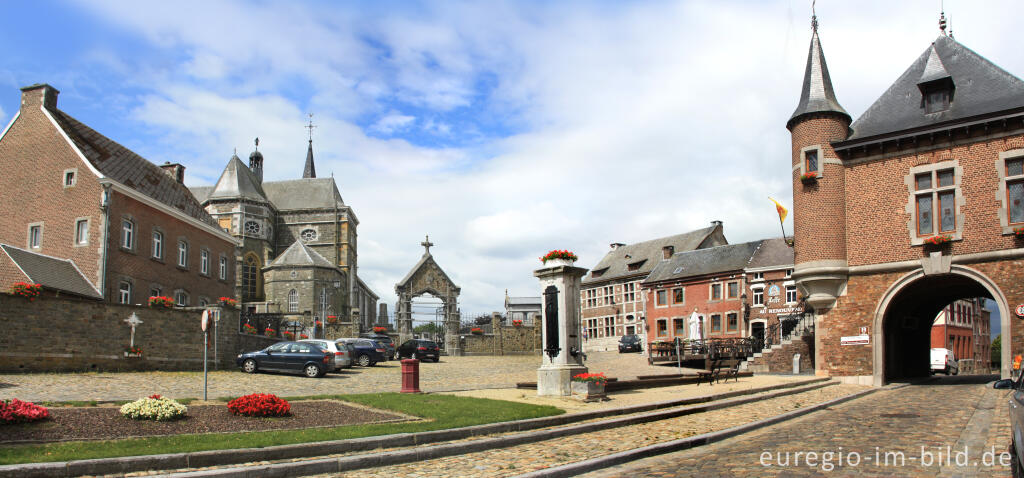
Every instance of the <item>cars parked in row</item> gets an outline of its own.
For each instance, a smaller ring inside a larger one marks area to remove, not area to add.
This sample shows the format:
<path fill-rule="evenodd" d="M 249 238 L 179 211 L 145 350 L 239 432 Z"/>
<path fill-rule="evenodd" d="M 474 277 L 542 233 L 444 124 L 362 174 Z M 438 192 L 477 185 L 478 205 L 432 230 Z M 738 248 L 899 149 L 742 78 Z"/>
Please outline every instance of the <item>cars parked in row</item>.
<path fill-rule="evenodd" d="M 352 367 L 352 358 L 351 351 L 343 344 L 339 344 L 333 341 L 322 339 L 302 339 L 297 342 L 313 344 L 334 354 L 335 358 L 335 367 L 334 371 Z"/>
<path fill-rule="evenodd" d="M 355 349 L 353 353 L 353 360 L 355 364 L 364 367 L 369 366 L 373 366 L 377 363 L 386 361 L 386 355 L 387 351 L 386 346 L 373 340 L 365 338 L 340 338 L 335 340 L 336 343 L 345 343 L 353 345 Z"/>
<path fill-rule="evenodd" d="M 401 344 L 397 349 L 398 358 L 410 358 L 422 361 L 432 360 L 435 362 L 439 362 L 439 347 L 435 342 L 424 339 L 411 339 Z"/>
<path fill-rule="evenodd" d="M 248 373 L 254 373 L 258 371 L 276 371 L 288 373 L 299 373 L 311 378 L 321 377 L 329 371 L 335 370 L 335 355 L 327 350 L 311 343 L 284 341 L 267 347 L 259 351 L 244 353 L 237 356 L 236 363 L 244 371 Z"/>
<path fill-rule="evenodd" d="M 396 356 L 396 345 L 391 337 L 387 335 L 376 333 L 364 333 L 360 334 L 360 338 L 365 338 L 373 340 L 380 343 L 385 346 L 386 350 L 385 355 L 385 360 L 394 360 Z"/>

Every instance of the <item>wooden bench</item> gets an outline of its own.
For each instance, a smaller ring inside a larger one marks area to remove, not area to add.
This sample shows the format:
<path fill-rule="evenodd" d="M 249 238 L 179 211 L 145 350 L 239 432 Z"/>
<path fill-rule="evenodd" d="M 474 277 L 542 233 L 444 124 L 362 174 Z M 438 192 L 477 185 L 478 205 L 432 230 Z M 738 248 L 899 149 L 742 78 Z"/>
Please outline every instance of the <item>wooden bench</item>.
<path fill-rule="evenodd" d="M 721 360 L 717 359 L 712 362 L 710 367 L 706 370 L 702 370 L 697 372 L 698 378 L 697 383 L 698 387 L 700 383 L 706 381 L 709 385 L 713 385 L 715 380 L 720 372 L 720 368 Z"/>
<path fill-rule="evenodd" d="M 730 377 L 735 379 L 738 383 L 739 366 L 742 361 L 734 359 L 730 360 L 720 361 L 718 373 L 716 374 L 719 381 L 723 380 L 727 381 Z"/>

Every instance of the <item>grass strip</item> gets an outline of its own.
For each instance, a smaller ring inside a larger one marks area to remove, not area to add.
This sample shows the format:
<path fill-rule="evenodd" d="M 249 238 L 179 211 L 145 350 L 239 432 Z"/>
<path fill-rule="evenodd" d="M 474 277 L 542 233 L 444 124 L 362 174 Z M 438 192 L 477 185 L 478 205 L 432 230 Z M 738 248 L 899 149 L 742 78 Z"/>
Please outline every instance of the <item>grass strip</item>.
<path fill-rule="evenodd" d="M 288 400 L 307 399 L 335 399 L 419 417 L 426 421 L 405 423 L 364 424 L 325 428 L 215 434 L 195 434 L 102 441 L 80 441 L 43 444 L 0 446 L 0 464 L 8 464 L 67 461 L 75 460 L 241 448 L 251 448 L 310 442 L 335 440 L 456 428 L 482 424 L 542 417 L 563 414 L 564 410 L 550 406 L 542 406 L 506 401 L 448 395 L 377 393 L 350 395 L 321 395 L 305 397 L 289 397 Z"/>

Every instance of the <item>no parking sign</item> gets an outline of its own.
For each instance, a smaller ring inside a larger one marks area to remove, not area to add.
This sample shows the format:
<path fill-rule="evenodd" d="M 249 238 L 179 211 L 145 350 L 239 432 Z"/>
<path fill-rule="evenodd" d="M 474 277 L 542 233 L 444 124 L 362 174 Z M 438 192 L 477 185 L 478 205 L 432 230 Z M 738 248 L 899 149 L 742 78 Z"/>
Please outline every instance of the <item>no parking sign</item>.
<path fill-rule="evenodd" d="M 1024 304 L 1021 304 L 1017 306 L 1015 310 L 1016 314 L 1020 317 L 1024 317 Z"/>

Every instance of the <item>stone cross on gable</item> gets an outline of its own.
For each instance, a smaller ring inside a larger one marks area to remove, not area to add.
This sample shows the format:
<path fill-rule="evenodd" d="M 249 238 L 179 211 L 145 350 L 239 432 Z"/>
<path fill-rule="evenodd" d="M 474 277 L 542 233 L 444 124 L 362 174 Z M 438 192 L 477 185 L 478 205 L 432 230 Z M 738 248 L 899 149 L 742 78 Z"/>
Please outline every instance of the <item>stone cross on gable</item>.
<path fill-rule="evenodd" d="M 130 346 L 134 348 L 134 338 L 136 326 L 144 322 L 139 319 L 137 315 L 133 312 L 129 318 L 124 320 L 127 323 L 131 326 L 131 333 Z"/>
<path fill-rule="evenodd" d="M 421 246 L 425 247 L 426 253 L 427 254 L 429 254 L 429 250 L 434 244 L 429 241 L 429 235 L 427 235 L 425 241 L 421 243 Z"/>

